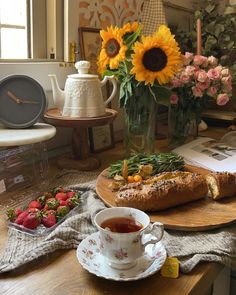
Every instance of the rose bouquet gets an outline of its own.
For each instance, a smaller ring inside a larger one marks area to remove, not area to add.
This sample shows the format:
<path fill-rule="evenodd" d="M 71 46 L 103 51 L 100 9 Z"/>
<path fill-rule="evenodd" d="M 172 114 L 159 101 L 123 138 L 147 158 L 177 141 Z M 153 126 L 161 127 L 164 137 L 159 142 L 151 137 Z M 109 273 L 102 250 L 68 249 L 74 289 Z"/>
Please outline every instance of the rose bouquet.
<path fill-rule="evenodd" d="M 119 99 L 120 107 L 125 108 L 126 118 L 126 145 L 128 152 L 153 152 L 154 146 L 155 116 L 157 101 L 164 98 L 169 98 L 171 93 L 169 87 L 165 86 L 179 69 L 181 62 L 181 55 L 178 45 L 170 31 L 167 27 L 163 25 L 151 36 L 142 36 L 142 26 L 135 22 L 126 24 L 121 28 L 111 26 L 106 30 L 102 30 L 100 33 L 102 40 L 102 47 L 98 59 L 98 66 L 99 72 L 103 75 L 114 75 L 120 83 L 120 94 Z"/>
<path fill-rule="evenodd" d="M 183 142 L 190 131 L 193 122 L 195 122 L 195 134 L 197 131 L 197 127 L 201 120 L 201 112 L 206 106 L 209 100 L 215 101 L 217 105 L 225 105 L 231 97 L 232 93 L 232 77 L 228 68 L 221 66 L 216 58 L 212 56 L 208 57 L 197 55 L 194 56 L 192 53 L 186 52 L 183 58 L 183 68 L 171 79 L 170 86 L 173 92 L 170 99 L 171 106 L 170 119 L 169 125 L 173 135 L 173 143 L 175 142 L 181 144 Z"/>

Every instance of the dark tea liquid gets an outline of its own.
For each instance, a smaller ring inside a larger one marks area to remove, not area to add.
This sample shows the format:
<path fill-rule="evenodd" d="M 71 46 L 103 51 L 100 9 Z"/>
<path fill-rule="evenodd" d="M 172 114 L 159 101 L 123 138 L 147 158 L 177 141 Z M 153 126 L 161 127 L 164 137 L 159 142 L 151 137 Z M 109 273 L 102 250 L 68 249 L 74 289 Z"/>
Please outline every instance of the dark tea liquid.
<path fill-rule="evenodd" d="M 142 224 L 138 222 L 132 218 L 120 217 L 115 217 L 106 220 L 102 222 L 100 226 L 105 229 L 105 228 L 109 228 L 111 231 L 112 232 L 123 233 L 127 233 L 134 232 L 138 231 L 143 227 Z"/>

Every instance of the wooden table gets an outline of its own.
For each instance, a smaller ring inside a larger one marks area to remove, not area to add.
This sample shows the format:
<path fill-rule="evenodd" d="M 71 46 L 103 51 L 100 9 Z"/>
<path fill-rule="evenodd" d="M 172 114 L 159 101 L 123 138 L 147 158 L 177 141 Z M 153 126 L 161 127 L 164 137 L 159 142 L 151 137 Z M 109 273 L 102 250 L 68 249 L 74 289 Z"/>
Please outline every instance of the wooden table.
<path fill-rule="evenodd" d="M 133 282 L 114 282 L 99 278 L 89 273 L 82 268 L 77 260 L 75 250 L 60 250 L 39 259 L 9 274 L 4 274 L 0 275 L 0 294 L 5 294 L 9 295 L 18 294 L 27 294 L 44 295 L 42 294 L 59 295 L 98 295 L 102 294 L 107 295 L 142 295 L 153 294 L 180 295 L 189 294 L 204 295 L 208 291 L 214 280 L 223 267 L 215 263 L 203 263 L 194 268 L 195 269 L 186 275 L 180 274 L 179 279 L 170 279 L 161 277 L 160 273 L 157 273 L 152 276 L 142 280 Z M 100 171 L 107 167 L 110 162 L 119 159 L 123 154 L 122 144 L 117 144 L 115 148 L 98 155 L 103 163 Z M 2 251 L 7 238 L 7 228 L 4 220 L 0 217 L 0 251 Z M 213 132 L 215 138 L 221 137 L 227 130 L 222 129 Z M 51 173 L 54 174 L 58 171 L 55 165 L 55 160 L 51 160 L 50 165 Z M 166 145 L 166 141 L 159 141 L 157 144 L 161 151 Z M 4 198 L 4 194 L 1 194 L 0 201 Z M 213 134 L 208 132 L 208 136 Z"/>

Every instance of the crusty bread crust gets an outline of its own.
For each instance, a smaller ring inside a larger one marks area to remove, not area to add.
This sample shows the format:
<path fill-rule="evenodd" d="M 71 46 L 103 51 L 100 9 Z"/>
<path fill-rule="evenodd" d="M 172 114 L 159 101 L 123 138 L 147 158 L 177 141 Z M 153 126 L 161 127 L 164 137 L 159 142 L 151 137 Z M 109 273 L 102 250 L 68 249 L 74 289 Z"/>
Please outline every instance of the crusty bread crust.
<path fill-rule="evenodd" d="M 138 183 L 134 183 L 128 184 L 122 187 L 117 193 L 115 199 L 117 206 L 121 206 L 132 207 L 145 211 L 154 211 L 163 210 L 174 206 L 203 198 L 207 195 L 208 189 L 205 177 L 199 174 L 187 172 L 182 172 L 177 175 L 177 174 L 170 179 L 167 175 L 165 179 L 154 181 L 153 182 L 149 180 Z"/>
<path fill-rule="evenodd" d="M 210 193 L 210 195 L 214 200 L 220 199 L 225 197 L 236 196 L 236 175 L 232 173 L 226 172 L 213 172 L 207 175 L 206 176 L 206 180 L 208 184 Z"/>

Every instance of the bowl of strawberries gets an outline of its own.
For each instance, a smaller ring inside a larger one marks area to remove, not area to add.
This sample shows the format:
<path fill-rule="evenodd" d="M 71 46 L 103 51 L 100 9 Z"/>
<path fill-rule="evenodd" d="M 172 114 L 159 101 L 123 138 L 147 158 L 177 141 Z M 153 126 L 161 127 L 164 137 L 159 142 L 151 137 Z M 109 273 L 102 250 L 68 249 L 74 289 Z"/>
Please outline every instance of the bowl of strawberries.
<path fill-rule="evenodd" d="M 82 200 L 82 192 L 75 190 L 65 189 L 62 187 L 57 187 L 46 191 L 33 196 L 31 201 L 27 202 L 24 206 L 16 208 L 8 208 L 7 213 L 7 217 L 9 222 L 9 226 L 33 235 L 42 235 L 46 234 L 50 232 L 54 229 L 67 218 L 72 215 L 79 211 Z"/>

